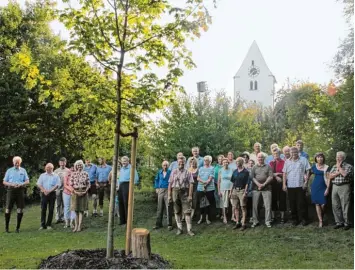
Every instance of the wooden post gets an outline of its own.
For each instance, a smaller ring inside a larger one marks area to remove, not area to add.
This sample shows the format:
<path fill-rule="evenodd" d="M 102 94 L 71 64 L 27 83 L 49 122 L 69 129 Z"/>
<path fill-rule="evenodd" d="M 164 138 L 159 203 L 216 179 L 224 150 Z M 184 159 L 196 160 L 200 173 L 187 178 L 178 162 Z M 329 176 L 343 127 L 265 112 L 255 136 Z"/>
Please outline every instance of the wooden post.
<path fill-rule="evenodd" d="M 136 160 L 137 144 L 138 132 L 136 126 L 134 129 L 134 133 L 132 136 L 131 157 L 131 164 L 130 179 L 129 190 L 128 203 L 127 224 L 126 235 L 125 254 L 127 255 L 130 253 L 131 249 L 131 235 L 133 219 L 133 207 L 134 183 L 136 167 Z"/>
<path fill-rule="evenodd" d="M 150 233 L 149 230 L 142 228 L 137 228 L 132 230 L 132 253 L 133 257 L 137 258 L 150 259 L 151 255 L 150 237 Z"/>

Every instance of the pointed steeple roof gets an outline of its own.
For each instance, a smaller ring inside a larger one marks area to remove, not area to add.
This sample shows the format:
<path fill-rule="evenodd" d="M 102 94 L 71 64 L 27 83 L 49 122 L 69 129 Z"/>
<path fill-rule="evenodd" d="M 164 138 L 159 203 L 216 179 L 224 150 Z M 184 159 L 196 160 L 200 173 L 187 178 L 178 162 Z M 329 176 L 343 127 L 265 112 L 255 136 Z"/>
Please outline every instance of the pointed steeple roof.
<path fill-rule="evenodd" d="M 273 75 L 269 68 L 268 67 L 264 58 L 255 40 L 254 40 L 251 45 L 245 58 L 244 59 L 237 72 L 235 75 L 235 77 L 239 76 L 240 70 L 241 72 L 242 67 L 247 66 L 249 66 L 248 60 L 256 58 L 255 61 L 256 59 L 259 63 L 259 65 L 262 61 L 268 71 L 269 75 Z M 276 78 L 275 81 L 276 83 Z"/>

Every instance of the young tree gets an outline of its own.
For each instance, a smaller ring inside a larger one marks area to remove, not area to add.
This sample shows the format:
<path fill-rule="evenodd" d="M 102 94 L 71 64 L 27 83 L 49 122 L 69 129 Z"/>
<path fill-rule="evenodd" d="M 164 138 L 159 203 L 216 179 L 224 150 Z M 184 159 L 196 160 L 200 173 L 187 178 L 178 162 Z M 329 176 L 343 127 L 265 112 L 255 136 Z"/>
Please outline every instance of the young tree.
<path fill-rule="evenodd" d="M 92 56 L 105 72 L 110 72 L 115 79 L 115 130 L 113 166 L 113 179 L 117 178 L 117 158 L 119 154 L 119 148 L 120 136 L 132 135 L 137 137 L 137 134 L 125 134 L 122 130 L 122 123 L 131 127 L 133 122 L 139 122 L 140 113 L 144 111 L 150 112 L 162 107 L 166 101 L 171 100 L 174 96 L 174 90 L 182 88 L 178 85 L 178 78 L 183 74 L 181 64 L 191 69 L 194 65 L 190 53 L 185 45 L 185 40 L 200 36 L 200 30 L 206 31 L 212 21 L 202 0 L 186 0 L 182 6 L 175 6 L 164 0 L 79 0 L 79 8 L 70 7 L 70 0 L 64 0 L 69 5 L 61 13 L 61 20 L 71 31 L 70 46 L 84 55 Z M 110 206 L 108 228 L 107 257 L 113 257 L 113 242 L 114 200 L 110 200 Z M 159 76 L 151 69 L 164 67 L 163 76 Z M 114 195 L 116 182 L 114 180 L 111 189 L 111 199 Z M 123 114 L 127 122 L 123 123 Z"/>

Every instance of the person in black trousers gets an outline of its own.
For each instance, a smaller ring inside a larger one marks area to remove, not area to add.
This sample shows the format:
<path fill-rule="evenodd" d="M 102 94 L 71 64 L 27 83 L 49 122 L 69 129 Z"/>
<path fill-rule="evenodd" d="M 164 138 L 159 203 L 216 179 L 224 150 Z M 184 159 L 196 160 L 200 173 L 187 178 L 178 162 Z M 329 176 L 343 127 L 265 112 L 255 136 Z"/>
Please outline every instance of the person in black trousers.
<path fill-rule="evenodd" d="M 129 163 L 129 157 L 125 156 L 121 158 L 121 160 L 122 166 L 120 170 L 118 181 L 119 187 L 118 192 L 119 210 L 120 220 L 119 225 L 121 225 L 126 224 L 127 220 L 128 208 L 128 204 L 129 186 L 130 178 L 131 166 Z M 135 171 L 135 175 L 134 182 L 136 185 L 139 183 L 139 179 L 137 171 Z"/>

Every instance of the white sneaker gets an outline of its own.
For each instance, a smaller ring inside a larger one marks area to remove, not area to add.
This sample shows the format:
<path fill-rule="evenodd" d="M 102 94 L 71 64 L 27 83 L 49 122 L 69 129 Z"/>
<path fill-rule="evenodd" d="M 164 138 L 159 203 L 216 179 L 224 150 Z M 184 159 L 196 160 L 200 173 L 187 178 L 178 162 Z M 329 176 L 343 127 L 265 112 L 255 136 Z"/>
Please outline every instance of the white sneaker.
<path fill-rule="evenodd" d="M 47 230 L 52 230 L 53 228 L 51 226 L 47 226 Z"/>
<path fill-rule="evenodd" d="M 211 221 L 207 219 L 206 222 L 209 226 L 211 223 Z"/>
<path fill-rule="evenodd" d="M 45 228 L 41 226 L 38 230 L 43 230 Z"/>

